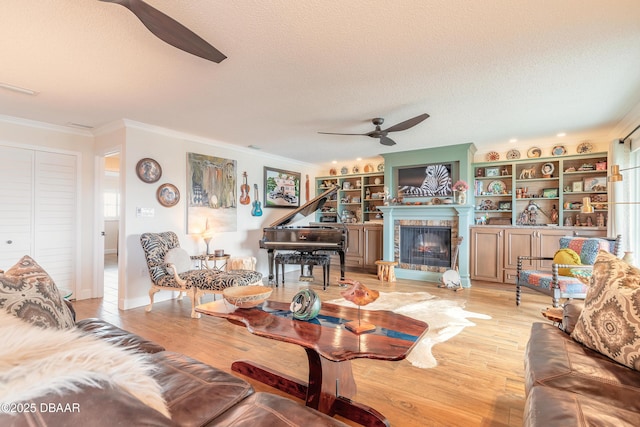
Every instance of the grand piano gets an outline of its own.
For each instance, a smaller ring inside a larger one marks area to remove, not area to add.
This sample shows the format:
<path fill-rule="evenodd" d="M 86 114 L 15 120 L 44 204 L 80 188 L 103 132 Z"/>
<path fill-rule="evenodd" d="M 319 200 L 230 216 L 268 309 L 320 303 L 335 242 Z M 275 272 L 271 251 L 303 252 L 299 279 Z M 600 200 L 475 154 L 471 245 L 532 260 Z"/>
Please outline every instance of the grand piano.
<path fill-rule="evenodd" d="M 268 250 L 269 268 L 269 284 L 275 283 L 274 278 L 274 254 L 276 250 L 293 250 L 301 252 L 330 251 L 337 252 L 340 258 L 341 279 L 345 278 L 345 254 L 347 242 L 347 230 L 345 225 L 341 223 L 330 225 L 287 226 L 298 216 L 305 217 L 319 210 L 331 196 L 337 192 L 338 187 L 336 185 L 263 229 L 263 237 L 259 243 L 260 247 Z"/>

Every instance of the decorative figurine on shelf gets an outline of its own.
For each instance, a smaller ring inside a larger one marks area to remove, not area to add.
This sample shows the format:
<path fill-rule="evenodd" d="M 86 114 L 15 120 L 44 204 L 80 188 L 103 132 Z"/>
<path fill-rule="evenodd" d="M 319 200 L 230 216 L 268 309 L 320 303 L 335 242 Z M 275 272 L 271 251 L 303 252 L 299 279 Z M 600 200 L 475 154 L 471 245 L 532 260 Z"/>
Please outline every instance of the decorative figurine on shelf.
<path fill-rule="evenodd" d="M 551 221 L 553 224 L 557 224 L 558 222 L 559 215 L 555 204 L 554 204 L 551 211 L 550 216 Z"/>
<path fill-rule="evenodd" d="M 590 215 L 589 217 L 588 215 L 587 220 L 587 226 L 592 227 L 593 225 L 593 221 Z"/>
<path fill-rule="evenodd" d="M 604 216 L 602 212 L 600 212 L 599 214 L 598 212 L 596 219 L 596 223 L 597 227 L 605 227 L 605 220 Z"/>
<path fill-rule="evenodd" d="M 572 220 L 570 216 L 568 216 L 565 218 L 564 225 L 567 226 L 573 226 Z"/>
<path fill-rule="evenodd" d="M 581 224 L 581 219 L 579 214 L 577 214 L 576 213 L 574 222 L 575 226 L 580 226 Z"/>
<path fill-rule="evenodd" d="M 379 295 L 379 292 L 368 288 L 358 281 L 350 279 L 343 279 L 338 282 L 342 285 L 352 285 L 348 289 L 341 291 L 341 295 L 347 300 L 357 305 L 358 307 L 358 321 L 351 321 L 345 324 L 345 327 L 355 333 L 358 334 L 376 329 L 375 325 L 365 322 L 361 322 L 361 314 L 360 307 L 368 304 L 378 299 Z"/>

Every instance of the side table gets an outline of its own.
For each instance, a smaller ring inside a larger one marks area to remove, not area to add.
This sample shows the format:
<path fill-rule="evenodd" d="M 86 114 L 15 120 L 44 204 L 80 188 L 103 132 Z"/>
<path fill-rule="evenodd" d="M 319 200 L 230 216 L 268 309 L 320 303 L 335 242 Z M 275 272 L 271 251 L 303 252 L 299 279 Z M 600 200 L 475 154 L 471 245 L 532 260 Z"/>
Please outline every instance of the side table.
<path fill-rule="evenodd" d="M 203 268 L 203 266 L 208 269 L 216 270 L 222 272 L 227 272 L 227 262 L 230 257 L 229 253 L 221 256 L 217 256 L 213 254 L 204 254 L 200 255 L 191 256 L 191 260 L 195 260 L 200 262 L 200 268 Z M 223 262 L 219 267 L 218 262 Z M 212 262 L 212 264 L 209 263 Z"/>

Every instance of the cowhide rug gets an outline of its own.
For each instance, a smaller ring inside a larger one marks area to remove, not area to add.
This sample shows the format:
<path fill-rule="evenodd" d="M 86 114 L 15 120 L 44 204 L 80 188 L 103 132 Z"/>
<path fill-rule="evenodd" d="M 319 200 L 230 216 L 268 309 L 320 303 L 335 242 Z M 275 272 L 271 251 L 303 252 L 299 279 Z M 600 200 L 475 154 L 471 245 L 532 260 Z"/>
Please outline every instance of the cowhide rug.
<path fill-rule="evenodd" d="M 86 335 L 75 329 L 64 330 L 51 328 L 47 329 L 31 325 L 0 308 L 0 335 L 2 342 L 0 349 L 0 403 L 24 402 L 51 393 L 62 394 L 66 391 L 79 391 L 82 385 L 103 387 L 105 383 L 122 388 L 149 406 L 170 417 L 168 410 L 162 396 L 161 388 L 151 375 L 154 368 L 143 354 L 115 346 L 94 336 Z"/>
<path fill-rule="evenodd" d="M 446 341 L 459 333 L 467 326 L 476 326 L 468 318 L 491 320 L 490 316 L 464 310 L 464 301 L 441 299 L 426 292 L 405 293 L 399 292 L 380 292 L 379 298 L 372 303 L 361 307 L 361 309 L 372 310 L 387 310 L 423 321 L 429 325 L 429 329 L 407 356 L 407 360 L 417 367 L 424 368 L 431 368 L 437 366 L 437 362 L 431 351 L 435 344 Z M 342 298 L 326 302 L 335 304 L 356 307 L 356 305 Z"/>

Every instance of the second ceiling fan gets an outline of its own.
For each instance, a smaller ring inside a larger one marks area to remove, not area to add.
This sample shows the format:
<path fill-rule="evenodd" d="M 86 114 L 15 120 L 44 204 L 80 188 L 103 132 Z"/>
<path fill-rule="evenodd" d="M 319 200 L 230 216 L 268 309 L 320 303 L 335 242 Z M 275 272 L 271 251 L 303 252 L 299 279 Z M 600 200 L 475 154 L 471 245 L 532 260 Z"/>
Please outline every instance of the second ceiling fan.
<path fill-rule="evenodd" d="M 390 132 L 404 131 L 420 123 L 429 117 L 429 114 L 424 113 L 402 122 L 383 130 L 381 126 L 384 122 L 384 118 L 376 118 L 372 119 L 372 123 L 376 126 L 375 130 L 367 133 L 362 133 L 358 134 L 354 133 L 343 133 L 317 132 L 320 134 L 341 135 L 356 136 L 368 136 L 372 138 L 377 138 L 382 145 L 391 146 L 397 143 L 387 136 Z"/>
<path fill-rule="evenodd" d="M 213 62 L 219 63 L 227 58 L 225 55 L 192 31 L 172 18 L 141 0 L 100 0 L 100 1 L 120 4 L 128 9 L 157 37 L 169 44 L 181 50 Z"/>

